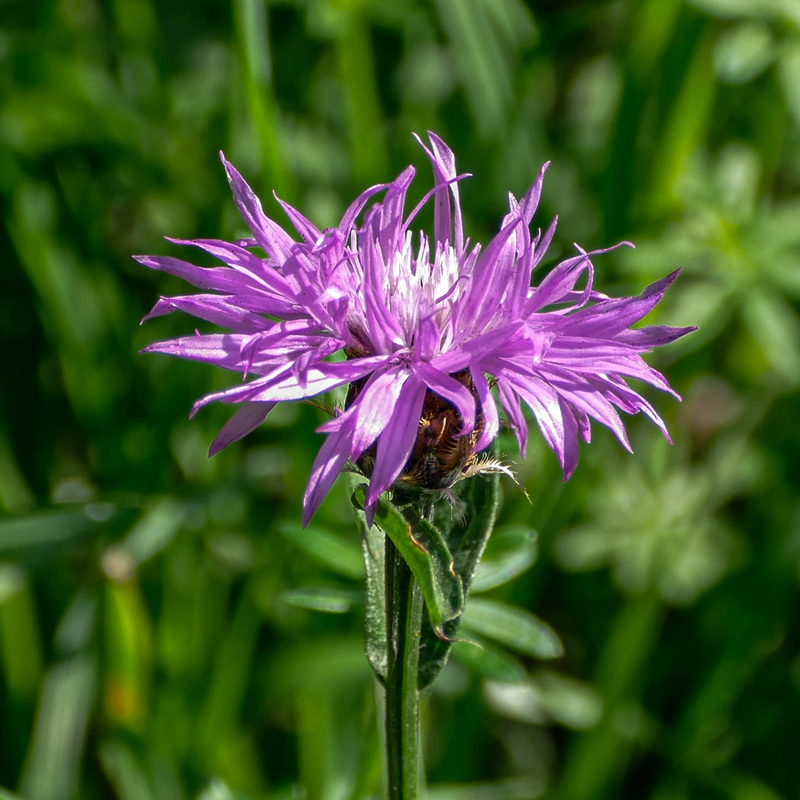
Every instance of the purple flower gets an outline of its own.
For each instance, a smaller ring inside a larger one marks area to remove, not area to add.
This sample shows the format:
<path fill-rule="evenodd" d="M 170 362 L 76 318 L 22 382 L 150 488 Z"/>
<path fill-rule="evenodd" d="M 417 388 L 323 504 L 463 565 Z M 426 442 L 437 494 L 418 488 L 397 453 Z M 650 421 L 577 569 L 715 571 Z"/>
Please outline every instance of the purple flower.
<path fill-rule="evenodd" d="M 475 468 L 476 457 L 499 433 L 501 405 L 525 455 L 528 427 L 522 408 L 527 404 L 568 479 L 578 463 L 579 440 L 590 441 L 592 418 L 612 429 L 627 450 L 631 448 L 618 410 L 647 415 L 668 436 L 663 420 L 648 401 L 626 384 L 633 377 L 671 393 L 667 380 L 643 361 L 641 354 L 695 329 L 657 326 L 631 330 L 659 301 L 678 273 L 673 273 L 634 297 L 612 299 L 594 290 L 592 255 L 578 248 L 578 254 L 557 265 L 533 287 L 530 280 L 553 238 L 556 221 L 533 238 L 529 228 L 538 204 L 547 164 L 520 202 L 510 195 L 510 208 L 495 238 L 484 248 L 465 239 L 455 155 L 437 135 L 429 133 L 430 150 L 419 140 L 433 165 L 436 188 L 406 217 L 404 205 L 415 170 L 410 166 L 393 182 L 368 188 L 347 210 L 338 228 L 322 231 L 288 204 L 279 201 L 301 238 L 299 242 L 263 213 L 261 203 L 238 172 L 222 157 L 237 206 L 254 237 L 234 242 L 214 240 L 173 241 L 201 248 L 223 262 L 223 267 L 202 268 L 171 257 L 139 256 L 141 264 L 182 277 L 202 293 L 160 299 L 147 318 L 180 310 L 234 331 L 183 337 L 150 345 L 146 350 L 211 363 L 243 374 L 243 383 L 199 399 L 193 411 L 213 401 L 242 404 L 211 445 L 210 456 L 257 428 L 277 402 L 307 399 L 338 387 L 349 386 L 346 408 L 319 429 L 327 435 L 313 467 L 304 502 L 304 523 L 308 522 L 348 462 L 358 463 L 371 476 L 365 502 L 370 516 L 380 495 L 400 480 L 433 489 L 444 489 Z M 432 196 L 435 204 L 433 238 L 409 229 L 420 207 Z M 367 209 L 360 227 L 356 223 L 369 202 L 383 191 L 383 199 Z"/>

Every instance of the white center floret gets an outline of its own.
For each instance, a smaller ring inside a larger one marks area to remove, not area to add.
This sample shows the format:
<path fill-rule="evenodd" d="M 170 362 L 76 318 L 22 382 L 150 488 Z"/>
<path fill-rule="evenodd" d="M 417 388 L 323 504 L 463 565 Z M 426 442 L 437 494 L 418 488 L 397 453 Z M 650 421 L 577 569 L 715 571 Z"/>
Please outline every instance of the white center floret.
<path fill-rule="evenodd" d="M 428 237 L 421 234 L 419 247 L 415 258 L 411 231 L 406 236 L 403 248 L 390 259 L 386 266 L 385 300 L 387 308 L 398 321 L 408 337 L 412 338 L 420 320 L 432 314 L 440 329 L 449 317 L 453 303 L 463 291 L 464 280 L 459 283 L 460 265 L 454 249 L 448 243 L 438 249 L 432 262 Z"/>

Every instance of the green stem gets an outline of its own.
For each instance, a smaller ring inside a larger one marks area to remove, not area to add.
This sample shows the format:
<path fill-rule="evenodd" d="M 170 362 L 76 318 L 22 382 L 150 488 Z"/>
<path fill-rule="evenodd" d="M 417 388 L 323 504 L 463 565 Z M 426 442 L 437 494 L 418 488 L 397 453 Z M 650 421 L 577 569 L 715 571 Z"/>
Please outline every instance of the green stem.
<path fill-rule="evenodd" d="M 386 540 L 386 602 L 388 659 L 386 685 L 386 715 L 387 783 L 389 800 L 414 800 L 418 797 L 420 778 L 419 697 L 418 682 L 419 644 L 423 601 L 420 587 L 402 556 L 387 535 Z"/>

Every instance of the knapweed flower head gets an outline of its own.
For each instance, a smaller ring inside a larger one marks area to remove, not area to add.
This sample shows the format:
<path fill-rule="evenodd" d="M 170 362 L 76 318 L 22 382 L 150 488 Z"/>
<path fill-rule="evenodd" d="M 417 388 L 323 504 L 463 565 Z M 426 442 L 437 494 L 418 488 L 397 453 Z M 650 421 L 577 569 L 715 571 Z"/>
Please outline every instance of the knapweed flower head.
<path fill-rule="evenodd" d="M 202 293 L 160 299 L 147 318 L 179 310 L 233 331 L 191 335 L 150 345 L 146 350 L 209 363 L 243 374 L 242 383 L 198 399 L 194 411 L 213 401 L 241 405 L 211 445 L 211 455 L 256 429 L 277 403 L 311 398 L 339 387 L 348 387 L 346 406 L 318 430 L 327 435 L 314 464 L 304 500 L 304 523 L 308 522 L 345 466 L 358 463 L 370 478 L 365 507 L 371 519 L 379 496 L 399 480 L 430 489 L 445 489 L 475 469 L 476 456 L 496 438 L 501 424 L 501 407 L 524 456 L 529 428 L 522 407 L 527 405 L 568 479 L 578 464 L 580 440 L 590 441 L 592 418 L 610 428 L 626 448 L 631 449 L 619 411 L 645 414 L 668 436 L 664 422 L 651 404 L 626 383 L 631 377 L 672 393 L 665 377 L 646 364 L 641 354 L 683 336 L 694 328 L 632 327 L 654 308 L 679 273 L 668 275 L 637 296 L 612 299 L 594 289 L 593 255 L 580 249 L 532 286 L 532 277 L 553 238 L 556 221 L 533 237 L 530 226 L 538 205 L 547 164 L 520 202 L 510 194 L 508 214 L 486 248 L 465 239 L 457 171 L 454 154 L 437 135 L 429 133 L 430 148 L 420 142 L 433 166 L 435 188 L 406 216 L 406 195 L 416 171 L 410 166 L 391 183 L 370 187 L 348 208 L 338 227 L 321 231 L 296 209 L 278 200 L 298 233 L 299 241 L 263 213 L 262 204 L 235 168 L 222 157 L 234 198 L 253 237 L 233 242 L 214 240 L 171 241 L 198 247 L 222 261 L 222 267 L 202 268 L 172 257 L 139 256 L 140 263 L 184 278 Z M 434 199 L 434 236 L 414 232 L 410 227 L 422 205 Z"/>

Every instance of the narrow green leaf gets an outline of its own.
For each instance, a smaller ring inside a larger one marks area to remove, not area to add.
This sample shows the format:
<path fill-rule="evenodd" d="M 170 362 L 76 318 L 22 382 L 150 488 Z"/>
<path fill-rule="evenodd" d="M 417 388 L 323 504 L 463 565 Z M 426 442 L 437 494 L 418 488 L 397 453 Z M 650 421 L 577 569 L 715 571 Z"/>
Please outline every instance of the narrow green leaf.
<path fill-rule="evenodd" d="M 246 586 L 239 599 L 225 636 L 218 644 L 215 662 L 197 725 L 197 741 L 204 758 L 208 759 L 216 750 L 222 732 L 229 732 L 235 729 L 253 672 L 259 634 L 262 623 L 251 594 L 252 588 Z"/>
<path fill-rule="evenodd" d="M 197 795 L 197 800 L 234 800 L 235 795 L 228 785 L 221 779 L 217 777 L 211 779 L 208 783 Z"/>
<path fill-rule="evenodd" d="M 589 730 L 597 725 L 603 715 L 603 702 L 597 691 L 593 687 L 574 678 L 551 671 L 542 671 L 532 675 L 531 682 L 539 692 L 543 706 L 552 720 L 574 730 Z"/>
<path fill-rule="evenodd" d="M 104 570 L 113 580 L 129 580 L 141 565 L 168 546 L 174 539 L 180 529 L 185 516 L 185 509 L 183 504 L 173 498 L 168 497 L 161 500 L 148 510 L 131 529 L 123 541 L 106 549 L 102 557 L 102 563 Z"/>
<path fill-rule="evenodd" d="M 528 800 L 542 796 L 546 787 L 545 778 L 541 773 L 536 775 L 517 777 L 489 783 L 459 784 L 440 786 L 431 786 L 427 791 L 427 800 Z"/>
<path fill-rule="evenodd" d="M 37 710 L 34 732 L 20 788 L 21 795 L 30 798 L 47 798 L 51 800 L 68 800 L 77 794 L 81 760 L 89 716 L 95 693 L 96 665 L 92 656 L 79 655 L 53 667 L 47 674 L 42 689 Z"/>
<path fill-rule="evenodd" d="M 538 555 L 538 543 L 536 531 L 523 527 L 513 527 L 494 534 L 488 543 L 483 558 L 477 567 L 471 588 L 472 593 L 482 592 L 507 583 L 530 568 L 535 562 Z"/>
<path fill-rule="evenodd" d="M 100 744 L 98 751 L 101 765 L 108 781 L 114 788 L 116 795 L 122 800 L 155 800 L 155 794 L 150 780 L 135 754 L 128 745 L 119 740 L 114 739 L 104 741 Z"/>
<path fill-rule="evenodd" d="M 346 577 L 361 580 L 365 577 L 364 563 L 357 544 L 318 527 L 309 527 L 304 530 L 300 524 L 286 522 L 280 526 L 280 531 L 285 537 L 319 562 L 333 571 Z"/>
<path fill-rule="evenodd" d="M 527 679 L 527 674 L 523 666 L 517 658 L 496 645 L 480 640 L 476 636 L 474 641 L 463 641 L 455 642 L 452 646 L 453 657 L 483 678 L 504 683 L 518 683 Z"/>
<path fill-rule="evenodd" d="M 526 679 L 521 682 L 515 683 L 507 683 L 491 681 L 486 681 L 482 688 L 483 698 L 495 713 L 503 717 L 534 725 L 544 725 L 550 720 L 543 704 L 541 694 L 536 686 Z"/>
<path fill-rule="evenodd" d="M 488 681 L 483 686 L 484 697 L 489 704 L 500 715 L 532 724 L 542 724 L 550 721 L 578 731 L 589 730 L 597 726 L 603 715 L 603 702 L 596 690 L 589 685 L 552 671 L 542 671 L 529 678 L 525 675 L 520 683 Z"/>
<path fill-rule="evenodd" d="M 358 686 L 360 691 L 366 685 L 371 674 L 364 658 L 363 636 L 357 634 L 338 633 L 325 636 L 307 637 L 292 648 L 284 647 L 275 654 L 265 677 L 264 689 L 277 700 L 293 695 L 308 687 L 330 687 L 340 689 L 347 686 Z"/>
<path fill-rule="evenodd" d="M 224 780 L 218 777 L 214 777 L 209 782 L 197 795 L 197 800 L 251 800 L 250 796 L 239 791 L 233 791 Z"/>
<path fill-rule="evenodd" d="M 104 692 L 103 696 L 106 715 L 115 723 L 137 733 L 142 732 L 146 723 L 153 678 L 153 623 L 137 579 L 124 582 L 107 581 L 103 603 L 105 655 L 104 662 Z"/>
<path fill-rule="evenodd" d="M 82 587 L 76 593 L 63 615 L 56 629 L 53 640 L 56 651 L 65 656 L 73 655 L 90 643 L 95 633 L 97 620 L 98 598 L 96 590 Z"/>
<path fill-rule="evenodd" d="M 98 523 L 106 521 L 107 517 L 100 520 L 93 516 L 93 509 L 97 504 L 92 504 L 85 509 L 81 508 L 62 511 L 46 511 L 0 521 L 0 552 L 19 548 L 58 544 L 82 535 L 97 527 Z"/>
<path fill-rule="evenodd" d="M 27 510 L 35 505 L 35 497 L 18 463 L 17 459 L 6 434 L 5 427 L 0 421 L 0 507 L 12 512 L 21 512 Z"/>
<path fill-rule="evenodd" d="M 541 659 L 559 658 L 564 654 L 563 645 L 554 631 L 544 622 L 529 612 L 494 601 L 481 598 L 472 598 L 466 609 L 462 621 L 463 627 L 484 635 L 522 653 Z"/>
<path fill-rule="evenodd" d="M 28 576 L 24 570 L 16 564 L 5 563 L 0 565 L 0 655 L 7 692 L 12 699 L 35 697 L 41 676 L 43 662 L 35 600 Z"/>
<path fill-rule="evenodd" d="M 290 199 L 295 195 L 292 177 L 285 168 L 280 145 L 280 122 L 272 83 L 271 60 L 265 3 L 258 0 L 235 0 L 233 6 L 236 32 L 242 63 L 242 69 L 249 107 L 262 150 L 262 156 L 268 182 L 281 197 Z"/>
<path fill-rule="evenodd" d="M 388 174 L 390 161 L 386 146 L 386 135 L 369 23 L 359 8 L 337 8 L 334 29 L 334 47 L 339 83 L 341 90 L 352 160 L 354 181 L 358 184 L 373 182 Z"/>
<path fill-rule="evenodd" d="M 765 23 L 753 21 L 737 25 L 724 31 L 715 45 L 713 56 L 713 66 L 718 77 L 726 83 L 739 84 L 746 83 L 759 75 L 768 68 L 778 55 L 778 47 L 769 27 Z"/>
<path fill-rule="evenodd" d="M 286 591 L 280 596 L 284 602 L 296 607 L 328 613 L 340 614 L 347 613 L 359 602 L 359 596 L 357 592 L 325 587 L 305 587 Z"/>

